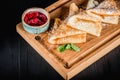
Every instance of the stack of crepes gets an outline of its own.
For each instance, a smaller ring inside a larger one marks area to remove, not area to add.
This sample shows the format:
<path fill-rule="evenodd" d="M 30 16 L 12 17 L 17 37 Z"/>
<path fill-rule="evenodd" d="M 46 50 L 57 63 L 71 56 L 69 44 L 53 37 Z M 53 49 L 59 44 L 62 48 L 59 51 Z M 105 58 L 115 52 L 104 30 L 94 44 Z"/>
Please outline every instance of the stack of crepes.
<path fill-rule="evenodd" d="M 117 7 L 116 2 L 113 0 L 105 0 L 100 3 L 96 2 L 93 1 L 95 0 L 89 0 L 87 4 L 86 10 L 81 9 L 81 8 L 79 9 L 77 5 L 75 3 L 71 3 L 69 9 L 69 13 L 68 17 L 64 20 L 62 21 L 58 18 L 55 19 L 54 25 L 52 30 L 49 34 L 48 38 L 48 42 L 52 44 L 58 44 L 75 43 L 82 43 L 86 42 L 86 37 L 87 33 L 98 37 L 101 35 L 102 27 L 102 23 L 117 24 L 118 24 L 119 14 L 120 16 L 120 11 Z M 94 4 L 91 4 L 92 3 Z"/>

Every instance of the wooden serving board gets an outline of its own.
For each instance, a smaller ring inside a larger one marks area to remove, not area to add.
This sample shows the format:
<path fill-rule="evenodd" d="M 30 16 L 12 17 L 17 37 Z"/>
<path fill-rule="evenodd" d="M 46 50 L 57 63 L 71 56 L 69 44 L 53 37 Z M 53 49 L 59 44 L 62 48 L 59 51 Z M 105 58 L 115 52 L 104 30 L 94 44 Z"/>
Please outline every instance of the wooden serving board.
<path fill-rule="evenodd" d="M 71 67 L 74 64 L 79 61 L 86 56 L 91 52 L 99 47 L 114 37 L 118 34 L 120 33 L 120 23 L 117 25 L 104 25 L 102 31 L 101 36 L 99 37 L 94 36 L 87 34 L 87 41 L 85 43 L 79 44 L 74 44 L 76 45 L 80 48 L 80 52 L 70 51 L 72 50 L 66 50 L 66 51 L 62 53 L 58 52 L 56 48 L 58 48 L 56 47 L 60 45 L 54 45 L 50 44 L 47 42 L 48 38 L 47 32 L 39 35 L 41 39 L 37 41 L 41 42 L 39 43 L 42 45 L 47 49 L 48 49 L 49 52 L 56 56 L 61 63 L 67 68 Z M 62 4 L 66 2 L 62 0 L 58 3 L 62 6 L 60 6 L 53 4 L 56 6 L 52 7 L 54 6 L 49 6 L 52 8 L 46 8 L 46 10 L 50 12 L 51 18 L 51 23 L 50 27 L 52 27 L 52 19 L 53 21 L 55 16 L 55 18 L 57 17 L 62 18 L 64 17 L 65 19 L 66 14 L 64 13 L 67 13 L 69 8 L 69 5 L 72 1 L 66 1 L 68 3 L 64 4 Z M 78 6 L 80 6 L 80 3 L 83 1 L 81 0 L 82 1 L 76 0 L 73 1 L 73 2 L 77 3 Z M 49 9 L 54 8 L 51 10 Z M 57 2 L 56 4 L 58 4 Z M 54 14 L 54 18 L 53 16 Z M 59 8 L 56 8 L 57 7 Z"/>
<path fill-rule="evenodd" d="M 36 35 L 30 34 L 24 30 L 21 23 L 17 24 L 16 28 L 18 33 L 41 55 L 53 68 L 60 73 L 63 78 L 68 79 L 72 78 L 75 75 L 79 72 L 81 71 L 94 62 L 106 54 L 111 50 L 119 45 L 120 45 L 120 20 L 118 25 L 103 25 L 103 27 L 102 32 L 100 37 L 98 37 L 87 34 L 87 40 L 85 43 L 79 44 L 74 44 L 77 45 L 79 48 L 80 46 L 80 52 L 76 52 L 69 50 L 64 51 L 66 52 L 61 53 L 56 50 L 56 47 L 59 45 L 53 45 L 48 43 L 47 40 L 48 36 L 48 32 L 46 32 L 42 34 Z M 54 18 L 58 17 L 62 19 L 65 18 L 67 12 L 68 12 L 68 10 L 70 3 L 75 2 L 78 6 L 82 6 L 81 5 L 84 0 L 59 0 L 59 1 L 53 4 L 46 8 L 45 8 L 50 14 L 51 19 L 51 23 L 50 27 L 52 27 L 52 23 L 54 19 Z M 36 41 L 35 37 L 38 36 L 41 38 L 37 40 Z M 66 12 L 66 13 L 62 13 L 65 12 Z"/>
<path fill-rule="evenodd" d="M 47 32 L 43 34 L 41 34 L 39 35 L 41 39 L 39 40 L 38 40 L 41 44 L 42 45 L 47 49 L 48 49 L 49 52 L 56 56 L 61 63 L 67 68 L 71 67 L 74 64 L 79 61 L 86 56 L 91 52 L 99 47 L 105 43 L 109 40 L 116 36 L 116 35 L 120 33 L 120 23 L 117 25 L 103 25 L 103 27 L 102 32 L 100 37 L 98 37 L 87 34 L 87 41 L 85 43 L 79 44 L 74 44 L 76 45 L 80 48 L 80 52 L 70 51 L 72 50 L 66 50 L 66 51 L 62 53 L 58 52 L 56 48 L 58 48 L 56 47 L 60 45 L 54 45 L 50 44 L 47 42 L 48 38 Z M 67 13 L 69 8 L 69 4 L 67 4 L 71 2 L 66 2 L 68 3 L 61 6 L 59 7 L 61 8 L 58 8 L 50 13 L 51 17 L 53 16 L 51 15 L 56 15 L 55 19 L 56 17 L 62 18 L 64 17 L 65 19 L 66 13 Z M 78 0 L 75 1 L 75 0 L 74 1 L 74 2 L 78 1 L 76 2 L 79 3 L 78 6 L 80 6 L 80 1 Z M 52 26 L 52 21 L 50 26 L 51 28 Z M 59 1 L 62 3 L 65 3 L 63 2 Z M 50 11 L 49 8 L 48 10 Z M 53 19 L 54 21 L 54 18 L 52 18 Z M 57 9 L 57 13 L 56 11 Z"/>

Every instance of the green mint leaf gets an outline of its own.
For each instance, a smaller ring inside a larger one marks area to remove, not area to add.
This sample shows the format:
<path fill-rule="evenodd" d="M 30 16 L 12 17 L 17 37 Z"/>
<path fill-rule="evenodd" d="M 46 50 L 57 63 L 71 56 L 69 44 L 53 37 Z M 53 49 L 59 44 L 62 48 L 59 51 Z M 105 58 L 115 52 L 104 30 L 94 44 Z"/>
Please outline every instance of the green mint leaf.
<path fill-rule="evenodd" d="M 65 45 L 58 46 L 57 49 L 60 53 L 61 52 L 65 51 L 66 47 L 67 44 L 63 44 Z"/>
<path fill-rule="evenodd" d="M 73 50 L 77 52 L 81 51 L 80 50 L 80 48 L 76 46 L 71 43 L 71 46 L 72 50 Z"/>
<path fill-rule="evenodd" d="M 80 48 L 76 46 L 71 43 L 67 44 L 65 44 L 57 47 L 57 50 L 60 52 L 64 52 L 66 50 L 73 50 L 77 52 L 80 51 Z"/>
<path fill-rule="evenodd" d="M 71 45 L 69 44 L 67 44 L 65 49 L 71 49 Z"/>

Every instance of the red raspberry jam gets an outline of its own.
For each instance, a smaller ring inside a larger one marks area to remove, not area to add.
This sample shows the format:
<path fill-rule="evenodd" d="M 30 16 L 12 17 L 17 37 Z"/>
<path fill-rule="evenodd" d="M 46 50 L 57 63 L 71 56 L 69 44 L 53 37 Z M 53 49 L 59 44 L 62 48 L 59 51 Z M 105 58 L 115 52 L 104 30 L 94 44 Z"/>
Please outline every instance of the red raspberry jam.
<path fill-rule="evenodd" d="M 32 12 L 27 12 L 29 13 L 25 14 L 24 20 L 26 24 L 33 26 L 40 26 L 46 23 L 47 22 L 47 18 L 43 13 L 35 11 L 30 11 Z"/>

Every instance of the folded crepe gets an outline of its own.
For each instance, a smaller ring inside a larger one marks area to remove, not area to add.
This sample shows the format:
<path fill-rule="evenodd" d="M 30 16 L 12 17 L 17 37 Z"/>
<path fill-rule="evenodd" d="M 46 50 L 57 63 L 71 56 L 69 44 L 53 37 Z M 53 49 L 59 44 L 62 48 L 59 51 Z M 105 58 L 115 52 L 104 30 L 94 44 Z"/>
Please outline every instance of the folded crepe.
<path fill-rule="evenodd" d="M 118 24 L 119 22 L 119 16 L 104 16 L 103 22 L 106 23 L 114 24 Z"/>
<path fill-rule="evenodd" d="M 78 7 L 75 3 L 71 3 L 69 8 L 69 12 L 68 16 L 72 16 L 78 13 L 79 12 L 79 8 Z"/>
<path fill-rule="evenodd" d="M 63 22 L 64 23 L 60 24 L 56 30 L 50 34 L 49 33 L 48 41 L 49 43 L 54 44 L 60 44 L 73 43 L 81 43 L 86 42 L 86 32 L 72 28 L 67 25 Z M 55 20 L 55 24 L 56 22 L 58 20 Z"/>
<path fill-rule="evenodd" d="M 70 17 L 79 13 L 79 8 L 75 3 L 71 3 L 69 8 L 69 12 L 67 17 L 65 18 L 64 22 L 66 22 L 69 18 Z"/>
<path fill-rule="evenodd" d="M 120 11 L 117 7 L 116 2 L 113 0 L 104 0 L 104 1 L 100 3 L 97 7 L 94 8 L 94 7 L 91 9 L 86 10 L 88 14 L 92 16 L 96 16 L 100 18 L 100 17 L 104 19 L 101 21 L 105 23 L 118 24 L 119 14 L 120 16 Z M 88 8 L 90 7 L 88 6 L 87 6 Z M 112 21 L 113 20 L 115 21 Z"/>
<path fill-rule="evenodd" d="M 70 17 L 67 21 L 67 25 L 73 28 L 84 31 L 88 33 L 96 36 L 100 36 L 101 30 L 102 30 L 101 21 L 102 18 L 99 18 L 88 15 L 85 11 L 80 11 L 80 13 L 76 15 Z"/>
<path fill-rule="evenodd" d="M 62 21 L 58 18 L 55 18 L 54 24 L 52 28 L 52 31 L 50 32 L 54 33 L 60 25 L 61 23 L 62 25 Z"/>

